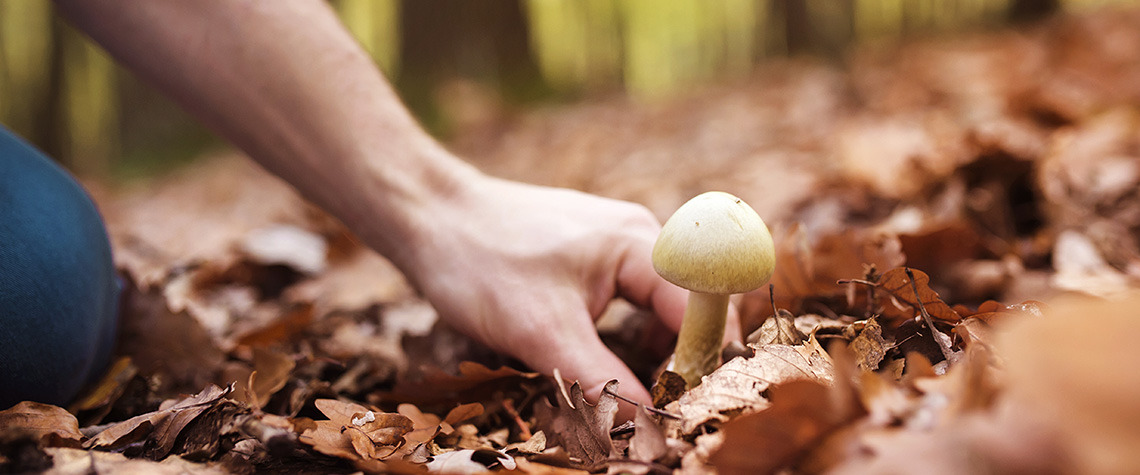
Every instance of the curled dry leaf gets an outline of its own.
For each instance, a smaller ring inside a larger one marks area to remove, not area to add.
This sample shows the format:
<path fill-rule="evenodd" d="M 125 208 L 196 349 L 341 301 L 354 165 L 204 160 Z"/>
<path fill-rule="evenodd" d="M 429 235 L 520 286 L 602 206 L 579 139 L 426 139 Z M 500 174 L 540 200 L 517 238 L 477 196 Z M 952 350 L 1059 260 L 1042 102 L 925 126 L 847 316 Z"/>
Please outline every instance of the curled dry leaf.
<path fill-rule="evenodd" d="M 614 449 L 610 431 L 613 426 L 617 411 L 617 400 L 613 395 L 617 390 L 618 382 L 614 380 L 607 383 L 603 389 L 596 405 L 589 405 L 579 383 L 575 381 L 568 389 L 556 370 L 555 379 L 559 387 L 557 408 L 545 400 L 534 407 L 539 426 L 550 438 L 551 443 L 562 447 L 574 459 L 580 459 L 585 466 L 596 466 L 604 463 L 610 458 Z"/>
<path fill-rule="evenodd" d="M 404 436 L 413 430 L 414 426 L 412 420 L 401 414 L 379 412 L 354 403 L 329 399 L 318 399 L 314 403 L 319 410 L 330 419 L 326 421 L 315 421 L 316 428 L 306 428 L 298 439 L 321 453 L 351 460 L 366 460 L 383 459 L 395 454 L 397 449 L 405 443 Z M 384 450 L 377 450 L 381 447 L 390 447 Z"/>
<path fill-rule="evenodd" d="M 859 367 L 869 371 L 874 371 L 878 368 L 888 349 L 885 341 L 882 335 L 882 327 L 878 324 L 877 319 L 872 318 L 867 320 L 863 328 L 857 336 L 851 342 L 850 346 L 855 354 L 856 361 Z"/>
<path fill-rule="evenodd" d="M 755 412 L 766 408 L 769 404 L 765 394 L 771 386 L 801 379 L 830 383 L 833 377 L 833 369 L 830 357 L 813 337 L 802 345 L 768 345 L 755 347 L 755 355 L 750 358 L 735 358 L 703 378 L 701 384 L 689 391 L 666 409 L 681 416 L 681 433 L 690 434 L 709 421 L 726 421 L 734 414 Z"/>
<path fill-rule="evenodd" d="M 61 407 L 29 401 L 24 401 L 0 412 L 0 443 L 19 438 L 28 438 L 48 446 L 71 447 L 78 447 L 83 437 L 79 430 L 76 417 Z"/>
<path fill-rule="evenodd" d="M 155 440 L 146 453 L 149 458 L 160 459 L 170 453 L 183 429 L 199 416 L 220 402 L 233 391 L 233 386 L 221 388 L 211 384 L 196 395 L 176 401 L 168 401 L 157 411 L 140 415 L 113 425 L 96 434 L 84 443 L 85 448 L 114 449 L 147 438 Z"/>

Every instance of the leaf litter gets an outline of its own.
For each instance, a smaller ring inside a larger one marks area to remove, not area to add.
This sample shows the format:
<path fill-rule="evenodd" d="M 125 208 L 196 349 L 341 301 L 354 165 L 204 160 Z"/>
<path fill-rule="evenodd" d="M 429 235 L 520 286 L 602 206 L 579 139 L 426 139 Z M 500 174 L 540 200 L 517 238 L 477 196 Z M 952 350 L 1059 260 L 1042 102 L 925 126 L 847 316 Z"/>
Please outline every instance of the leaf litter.
<path fill-rule="evenodd" d="M 615 382 L 599 394 L 585 394 L 576 382 L 546 379 L 446 328 L 391 264 L 358 243 L 338 222 L 306 203 L 289 188 L 232 153 L 212 158 L 157 182 L 98 196 L 128 288 L 117 363 L 69 409 L 28 402 L 0 411 L 0 471 L 64 473 L 482 473 L 507 470 L 536 474 L 631 473 L 1124 473 L 1140 471 L 1138 398 L 1136 292 L 1140 269 L 1140 80 L 1140 11 L 1132 9 L 1060 17 L 1014 30 L 858 48 L 842 67 L 802 60 L 772 63 L 752 79 L 651 106 L 610 98 L 496 119 L 501 126 L 456 131 L 454 149 L 493 174 L 638 201 L 664 218 L 689 196 L 708 189 L 726 189 L 751 202 L 772 225 L 778 252 L 774 289 L 747 294 L 737 302 L 748 343 L 692 390 L 668 388 L 669 373 L 655 374 L 665 354 L 632 368 L 655 386 L 656 408 L 641 408 L 632 422 L 613 420 L 621 397 Z M 663 342 L 647 342 L 631 317 L 605 337 L 628 354 L 656 355 Z M 534 156 L 552 157 L 542 171 L 531 166 Z"/>

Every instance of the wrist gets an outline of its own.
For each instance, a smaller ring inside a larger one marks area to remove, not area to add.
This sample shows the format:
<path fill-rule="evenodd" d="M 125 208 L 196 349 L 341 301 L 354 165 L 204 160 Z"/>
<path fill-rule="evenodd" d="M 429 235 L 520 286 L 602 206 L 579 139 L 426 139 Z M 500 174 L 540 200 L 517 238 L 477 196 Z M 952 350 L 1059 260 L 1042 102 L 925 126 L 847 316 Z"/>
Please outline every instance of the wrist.
<path fill-rule="evenodd" d="M 457 211 L 470 204 L 489 177 L 436 144 L 430 143 L 408 160 L 394 160 L 390 157 L 360 160 L 362 166 L 346 181 L 351 184 L 349 189 L 340 188 L 341 202 L 336 205 L 336 213 L 363 242 L 382 254 L 414 281 L 414 272 L 422 252 L 428 252 L 435 235 L 440 232 L 441 223 L 460 218 Z"/>

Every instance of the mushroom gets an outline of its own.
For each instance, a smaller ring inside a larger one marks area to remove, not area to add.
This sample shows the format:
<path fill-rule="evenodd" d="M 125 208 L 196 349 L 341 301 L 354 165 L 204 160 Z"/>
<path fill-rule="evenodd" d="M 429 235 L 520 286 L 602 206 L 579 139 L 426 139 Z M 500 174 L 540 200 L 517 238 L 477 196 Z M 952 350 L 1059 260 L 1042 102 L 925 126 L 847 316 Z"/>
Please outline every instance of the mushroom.
<path fill-rule="evenodd" d="M 684 315 L 675 352 L 673 370 L 684 378 L 690 388 L 699 384 L 702 377 L 718 368 L 730 294 L 750 292 L 766 284 L 773 274 L 775 255 L 773 240 L 764 222 L 750 206 L 735 196 L 724 192 L 712 191 L 696 196 L 680 207 L 664 224 L 652 252 L 654 269 L 666 280 L 691 292 Z"/>

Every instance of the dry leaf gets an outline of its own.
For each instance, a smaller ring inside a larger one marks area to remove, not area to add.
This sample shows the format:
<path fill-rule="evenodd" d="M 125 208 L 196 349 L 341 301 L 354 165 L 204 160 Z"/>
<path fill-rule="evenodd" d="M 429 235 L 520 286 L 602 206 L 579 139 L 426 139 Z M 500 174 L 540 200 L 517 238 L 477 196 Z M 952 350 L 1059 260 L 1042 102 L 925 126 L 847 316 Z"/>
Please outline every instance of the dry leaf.
<path fill-rule="evenodd" d="M 812 236 L 803 225 L 796 225 L 784 232 L 777 227 L 773 237 L 776 244 L 776 269 L 772 279 L 777 307 L 790 309 L 798 314 L 804 300 L 826 298 L 836 299 L 844 297 L 847 289 L 835 283 L 842 279 L 862 278 L 868 266 L 874 266 L 878 269 L 889 269 L 902 265 L 906 260 L 897 236 L 889 233 L 864 229 L 848 228 L 840 232 Z M 769 299 L 767 291 L 756 291 L 745 295 L 740 305 L 742 323 L 747 329 L 749 321 L 760 322 L 764 316 L 770 315 L 773 303 Z"/>
<path fill-rule="evenodd" d="M 742 416 L 727 423 L 722 427 L 724 442 L 717 451 L 711 454 L 709 460 L 721 475 L 776 473 L 779 469 L 793 465 L 817 443 L 831 432 L 844 425 L 862 414 L 862 409 L 849 400 L 834 397 L 835 390 L 817 381 L 801 380 L 786 383 L 771 389 L 772 406 L 763 411 Z"/>
<path fill-rule="evenodd" d="M 469 403 L 460 405 L 454 408 L 445 416 L 443 420 L 445 423 L 453 425 L 481 415 L 484 413 L 484 408 L 482 404 L 478 403 Z"/>
<path fill-rule="evenodd" d="M 227 475 L 228 471 L 212 464 L 189 462 L 177 456 L 168 457 L 159 462 L 142 459 L 132 459 L 118 453 L 113 453 L 62 448 L 47 449 L 54 465 L 43 473 L 47 475 L 76 475 L 98 473 L 122 475 L 181 475 L 189 473 L 204 475 Z"/>
<path fill-rule="evenodd" d="M 386 413 L 372 410 L 354 403 L 329 399 L 319 399 L 313 402 L 323 414 L 329 417 L 329 421 L 316 421 L 316 429 L 305 429 L 298 440 L 325 454 L 352 460 L 365 460 L 384 459 L 393 455 L 405 442 L 404 436 L 413 430 L 413 424 L 410 419 L 400 414 Z M 384 449 L 377 447 L 390 447 Z"/>
<path fill-rule="evenodd" d="M 745 341 L 750 345 L 761 346 L 771 344 L 794 345 L 802 344 L 806 340 L 807 336 L 796 327 L 794 316 L 788 310 L 780 309 L 777 314 L 765 320 L 761 327 L 747 337 Z"/>
<path fill-rule="evenodd" d="M 887 292 L 898 303 L 909 307 L 912 313 L 908 315 L 904 314 L 904 318 L 912 318 L 919 313 L 919 300 L 933 319 L 954 323 L 961 320 L 961 316 L 942 300 L 936 292 L 930 288 L 930 278 L 922 271 L 915 269 L 910 269 L 914 276 L 914 286 L 906 274 L 907 268 L 894 268 L 884 273 L 879 281 L 879 288 Z M 895 311 L 889 315 L 899 315 Z M 918 291 L 918 295 L 915 294 L 915 287 Z"/>
<path fill-rule="evenodd" d="M 449 452 L 434 456 L 432 460 L 425 465 L 430 473 L 439 473 L 451 475 L 469 475 L 491 473 L 491 469 L 500 467 L 507 470 L 513 470 L 517 467 L 514 458 L 500 451 L 489 449 L 480 449 L 476 450 L 461 450 Z"/>
<path fill-rule="evenodd" d="M 437 369 L 428 372 L 418 381 L 401 381 L 387 397 L 398 400 L 411 400 L 423 404 L 436 403 L 449 400 L 473 400 L 472 394 L 478 392 L 478 388 L 494 383 L 499 385 L 508 384 L 512 381 L 534 379 L 539 377 L 539 373 L 526 373 L 505 366 L 494 370 L 475 362 L 465 361 L 460 363 L 458 376 L 452 375 Z"/>
<path fill-rule="evenodd" d="M 175 401 L 167 401 L 160 410 L 140 415 L 113 425 L 99 432 L 84 443 L 85 448 L 115 449 L 148 437 L 155 442 L 149 445 L 146 454 L 150 459 L 161 459 L 170 452 L 183 429 L 202 413 L 210 409 L 233 391 L 233 386 L 222 388 L 212 385 L 193 396 Z"/>
<path fill-rule="evenodd" d="M 516 452 L 529 455 L 543 453 L 547 448 L 547 439 L 544 432 L 540 430 L 534 433 L 530 438 L 525 441 L 507 445 L 503 448 L 503 452 L 509 453 Z"/>
<path fill-rule="evenodd" d="M 656 382 L 652 387 L 650 391 L 651 396 L 654 407 L 661 408 L 680 398 L 688 390 L 688 385 L 684 378 L 677 373 L 663 369 Z"/>
<path fill-rule="evenodd" d="M 591 405 L 587 402 L 583 391 L 576 381 L 568 389 L 556 370 L 555 379 L 559 387 L 557 409 L 546 400 L 534 407 L 540 428 L 550 437 L 551 444 L 561 446 L 571 457 L 581 460 L 584 465 L 597 466 L 608 460 L 614 449 L 610 434 L 610 430 L 613 426 L 617 410 L 617 400 L 612 394 L 616 393 L 618 384 L 616 380 L 607 383 L 599 396 L 597 405 Z"/>
<path fill-rule="evenodd" d="M 888 349 L 882 335 L 882 329 L 875 318 L 868 319 L 865 325 L 858 335 L 851 341 L 850 348 L 854 351 L 857 363 L 859 367 L 869 371 L 877 370 Z"/>
<path fill-rule="evenodd" d="M 46 446 L 71 447 L 78 447 L 83 437 L 78 428 L 78 422 L 74 415 L 57 406 L 29 401 L 24 401 L 0 412 L 0 441 L 8 441 L 18 438 L 28 438 Z"/>
<path fill-rule="evenodd" d="M 831 358 L 813 337 L 802 345 L 795 346 L 781 345 L 770 345 L 754 347 L 756 354 L 750 358 L 737 358 L 723 365 L 712 373 L 702 378 L 701 384 L 689 391 L 666 409 L 681 416 L 681 432 L 688 435 L 710 420 L 726 421 L 734 414 L 755 412 L 767 408 L 769 403 L 764 395 L 770 386 L 800 379 L 807 379 L 828 383 L 833 379 Z"/>

